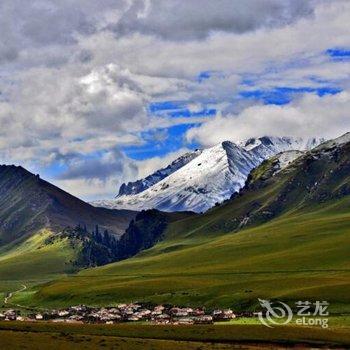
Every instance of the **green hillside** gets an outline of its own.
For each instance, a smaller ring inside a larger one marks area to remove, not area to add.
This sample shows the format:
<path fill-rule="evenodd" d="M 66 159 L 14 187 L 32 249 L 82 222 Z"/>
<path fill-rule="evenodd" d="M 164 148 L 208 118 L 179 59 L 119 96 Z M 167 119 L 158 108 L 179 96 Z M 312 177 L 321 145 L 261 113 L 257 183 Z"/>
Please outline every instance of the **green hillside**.
<path fill-rule="evenodd" d="M 348 291 L 350 286 L 350 269 L 348 257 L 348 248 L 350 241 L 350 214 L 331 214 L 320 211 L 299 216 L 288 216 L 257 228 L 242 231 L 235 234 L 227 234 L 211 240 L 185 239 L 164 241 L 134 258 L 102 267 L 85 271 L 76 276 L 50 283 L 33 295 L 30 304 L 70 304 L 75 303 L 102 304 L 130 300 L 139 300 L 213 306 L 217 305 L 239 307 L 254 305 L 258 297 L 263 298 L 275 297 L 291 300 L 303 300 L 308 298 L 329 300 L 334 308 L 341 310 L 350 310 L 350 299 Z"/>
<path fill-rule="evenodd" d="M 21 245 L 15 245 L 10 248 L 0 250 L 0 308 L 6 294 L 20 289 L 24 285 L 29 288 L 30 286 L 49 281 L 63 275 L 77 270 L 73 263 L 76 259 L 78 255 L 78 251 L 73 249 L 68 239 L 55 241 L 53 244 L 46 244 L 46 240 L 54 234 L 48 230 L 42 230 L 27 239 Z"/>
<path fill-rule="evenodd" d="M 350 313 L 350 262 L 349 258 L 350 224 L 350 143 L 339 141 L 335 144 L 326 144 L 299 158 L 286 168 L 277 173 L 266 162 L 251 175 L 245 188 L 232 200 L 200 216 L 188 218 L 171 223 L 165 232 L 163 241 L 129 259 L 97 268 L 85 270 L 77 275 L 51 282 L 15 298 L 19 301 L 31 305 L 68 305 L 74 303 L 103 304 L 134 300 L 165 302 L 185 305 L 227 306 L 244 310 L 256 307 L 257 298 L 279 298 L 287 301 L 308 300 L 328 300 L 333 311 Z"/>
<path fill-rule="evenodd" d="M 18 279 L 34 279 L 46 277 L 47 279 L 51 275 L 55 275 L 59 273 L 72 271 L 72 267 L 69 261 L 73 261 L 76 254 L 70 245 L 68 239 L 57 241 L 52 244 L 46 244 L 45 241 L 53 234 L 49 231 L 43 230 L 32 236 L 22 244 L 0 255 L 0 273 L 1 279 L 9 280 Z"/>
<path fill-rule="evenodd" d="M 11 165 L 0 165 L 0 302 L 5 294 L 17 290 L 23 285 L 29 286 L 48 281 L 68 273 L 76 272 L 83 267 L 100 265 L 116 260 L 116 251 L 115 246 L 116 238 L 122 234 L 137 213 L 125 210 L 111 210 L 100 208 L 96 208 L 88 204 L 47 182 L 23 168 Z"/>

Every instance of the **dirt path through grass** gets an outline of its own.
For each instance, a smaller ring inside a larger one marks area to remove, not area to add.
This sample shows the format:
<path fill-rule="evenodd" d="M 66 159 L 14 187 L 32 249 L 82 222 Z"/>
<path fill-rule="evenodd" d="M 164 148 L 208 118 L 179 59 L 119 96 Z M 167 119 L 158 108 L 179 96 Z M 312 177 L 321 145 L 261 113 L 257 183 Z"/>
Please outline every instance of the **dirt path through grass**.
<path fill-rule="evenodd" d="M 10 299 L 12 298 L 14 294 L 21 292 L 27 289 L 27 286 L 23 284 L 21 289 L 20 287 L 20 289 L 13 292 L 10 292 L 7 297 L 4 298 L 4 304 L 8 304 Z M 18 306 L 20 305 L 15 305 Z"/>

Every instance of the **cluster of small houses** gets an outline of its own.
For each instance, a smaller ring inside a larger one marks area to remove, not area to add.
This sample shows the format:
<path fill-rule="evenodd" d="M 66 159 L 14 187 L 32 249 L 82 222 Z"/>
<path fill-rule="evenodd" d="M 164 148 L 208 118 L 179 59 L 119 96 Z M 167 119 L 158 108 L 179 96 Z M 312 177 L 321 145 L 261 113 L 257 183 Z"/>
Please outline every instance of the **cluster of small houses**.
<path fill-rule="evenodd" d="M 177 307 L 160 305 L 152 307 L 147 307 L 141 304 L 120 304 L 115 307 L 97 308 L 81 305 L 59 310 L 54 310 L 22 316 L 18 310 L 8 310 L 0 313 L 0 320 L 11 321 L 45 321 L 56 322 L 79 323 L 100 323 L 111 324 L 123 322 L 128 322 L 147 321 L 156 324 L 209 324 L 219 321 L 228 321 L 236 317 L 231 309 L 215 310 L 209 313 L 203 309 L 195 308 L 181 308 Z"/>

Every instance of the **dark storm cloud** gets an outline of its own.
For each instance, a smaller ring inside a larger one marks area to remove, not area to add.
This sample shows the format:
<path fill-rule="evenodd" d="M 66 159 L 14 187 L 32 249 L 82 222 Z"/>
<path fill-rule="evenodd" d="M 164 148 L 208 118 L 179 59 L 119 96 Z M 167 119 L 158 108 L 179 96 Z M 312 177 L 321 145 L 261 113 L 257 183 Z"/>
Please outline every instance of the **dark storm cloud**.
<path fill-rule="evenodd" d="M 2 45 L 0 43 L 0 63 L 4 63 L 14 61 L 18 56 L 18 50 L 14 47 Z"/>
<path fill-rule="evenodd" d="M 149 34 L 172 40 L 180 40 L 203 39 L 213 32 L 226 32 L 243 33 L 263 27 L 273 27 L 287 25 L 299 18 L 312 14 L 312 1 L 305 0 L 217 0 L 148 0 L 135 0 L 119 21 L 111 28 L 120 35 L 125 35 L 136 32 L 143 34 Z"/>
<path fill-rule="evenodd" d="M 213 32 L 226 32 L 243 33 L 263 27 L 273 27 L 287 24 L 312 13 L 312 0 L 219 0 L 215 1 L 209 0 L 106 0 L 60 0 L 1 0 L 0 5 L 0 63 L 16 61 L 24 51 L 26 58 L 35 48 L 43 50 L 41 60 L 45 60 L 47 54 L 47 66 L 62 66 L 63 47 L 74 46 L 77 42 L 79 36 L 89 37 L 97 33 L 112 31 L 119 37 L 133 33 L 138 33 L 146 35 L 153 35 L 172 40 L 184 40 L 203 39 Z M 82 63 L 90 62 L 92 55 L 85 51 L 80 54 L 79 58 Z M 68 50 L 66 56 L 71 56 Z"/>

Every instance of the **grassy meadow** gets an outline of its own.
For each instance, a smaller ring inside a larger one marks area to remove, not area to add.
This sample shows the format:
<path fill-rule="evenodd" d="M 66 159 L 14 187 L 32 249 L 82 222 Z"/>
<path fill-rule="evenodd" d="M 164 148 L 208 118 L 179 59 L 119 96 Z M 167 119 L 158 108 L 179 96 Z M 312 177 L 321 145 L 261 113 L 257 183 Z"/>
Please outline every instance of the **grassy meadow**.
<path fill-rule="evenodd" d="M 167 238 L 152 248 L 130 259 L 96 268 L 84 270 L 77 274 L 46 283 L 38 287 L 34 286 L 24 293 L 15 295 L 13 299 L 16 303 L 31 306 L 55 307 L 83 303 L 91 305 L 111 305 L 125 301 L 147 301 L 210 307 L 231 307 L 236 310 L 254 310 L 257 305 L 257 298 L 276 299 L 292 302 L 299 300 L 328 300 L 331 304 L 331 310 L 336 313 L 350 313 L 350 262 L 348 258 L 348 248 L 350 241 L 350 215 L 344 202 L 344 207 L 330 205 L 305 213 L 292 212 L 284 215 L 266 224 L 236 232 L 203 235 L 200 229 L 192 230 L 196 224 L 193 219 L 183 221 L 172 224 L 167 231 Z M 176 229 L 182 234 L 176 235 Z M 207 229 L 204 224 L 203 231 Z"/>
<path fill-rule="evenodd" d="M 52 234 L 47 230 L 43 230 L 25 240 L 20 244 L 11 246 L 0 251 L 0 307 L 4 307 L 4 299 L 7 294 L 21 289 L 24 284 L 29 289 L 34 286 L 59 278 L 75 270 L 74 266 L 70 262 L 74 259 L 75 252 L 66 240 L 55 241 L 51 244 L 46 244 L 45 241 Z M 22 291 L 21 296 L 27 295 L 27 291 Z"/>

